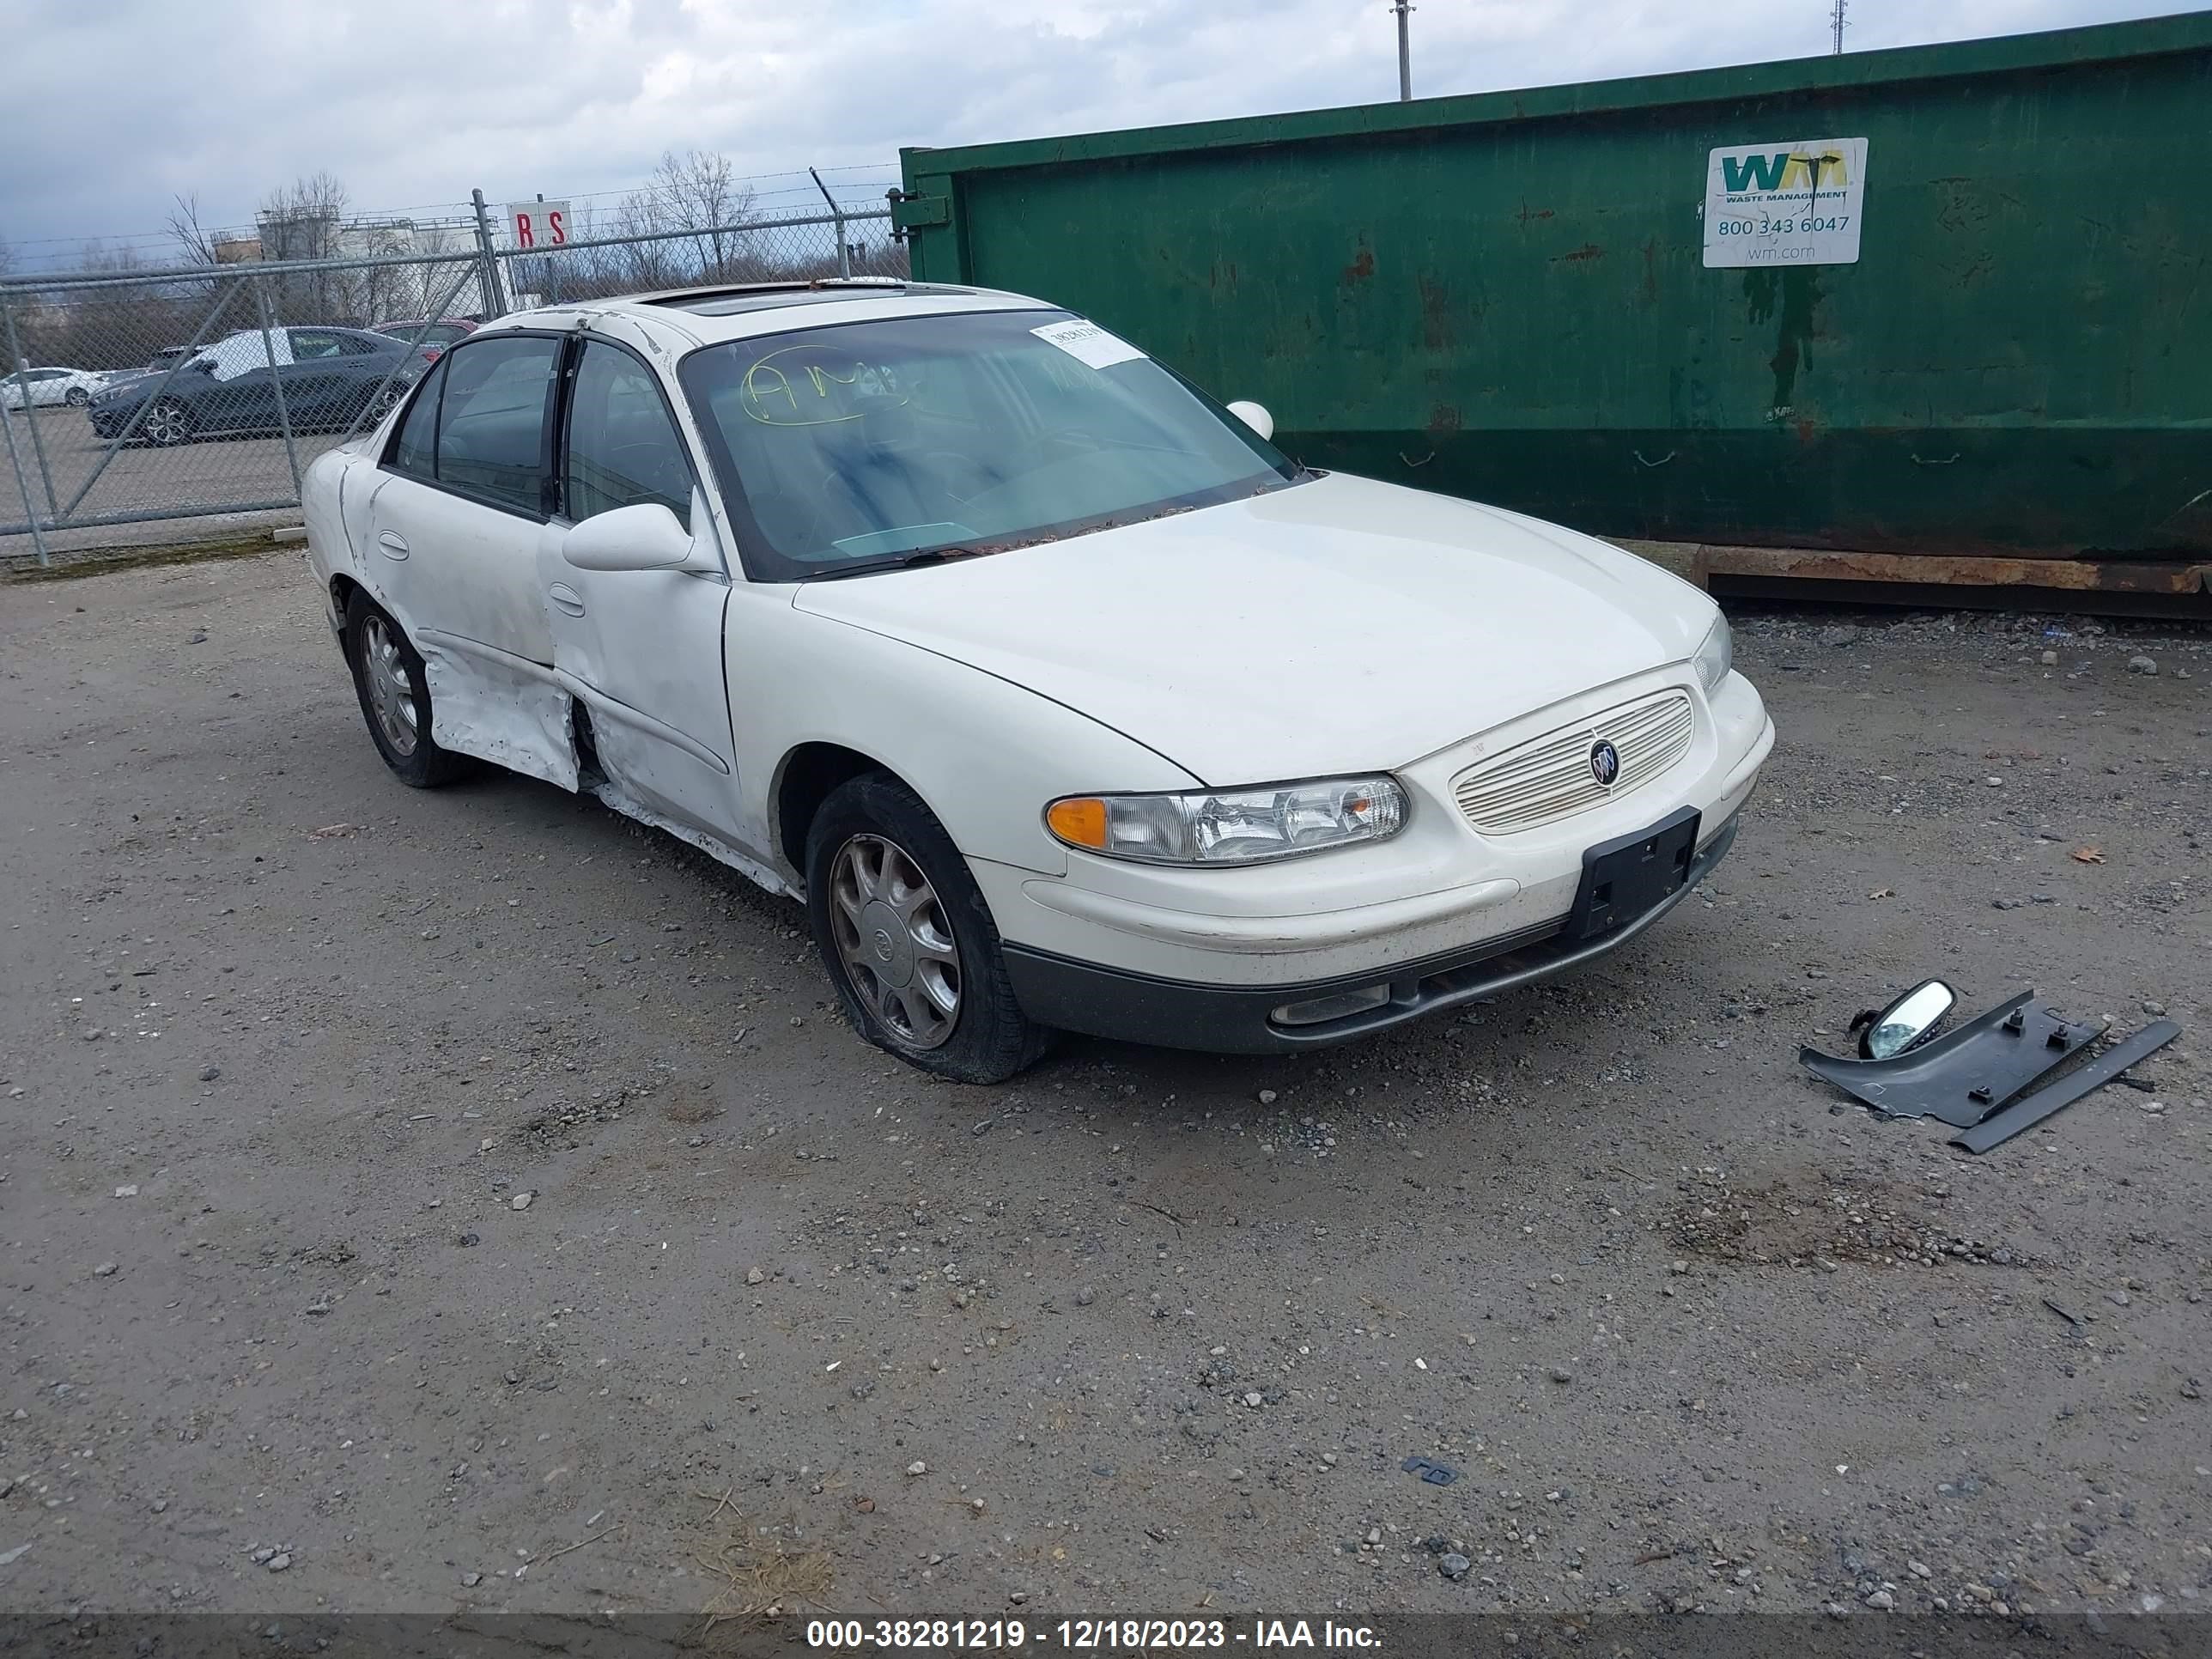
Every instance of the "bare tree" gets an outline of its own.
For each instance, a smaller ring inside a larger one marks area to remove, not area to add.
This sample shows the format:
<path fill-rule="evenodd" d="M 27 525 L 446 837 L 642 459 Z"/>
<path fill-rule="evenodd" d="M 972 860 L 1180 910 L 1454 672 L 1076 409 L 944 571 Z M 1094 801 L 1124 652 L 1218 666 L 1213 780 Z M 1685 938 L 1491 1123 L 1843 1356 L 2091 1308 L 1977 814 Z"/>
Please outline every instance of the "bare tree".
<path fill-rule="evenodd" d="M 710 281 L 729 280 L 739 275 L 738 266 L 750 240 L 738 228 L 754 216 L 752 191 L 736 179 L 730 160 L 720 152 L 693 149 L 680 154 L 672 149 L 665 152 L 648 178 L 645 189 L 627 198 L 623 208 L 623 234 L 679 231 L 701 232 L 696 242 L 700 277 Z"/>
<path fill-rule="evenodd" d="M 164 217 L 164 228 L 178 246 L 186 264 L 212 266 L 217 263 L 216 232 L 204 224 L 196 196 L 175 195 L 173 208 Z"/>
<path fill-rule="evenodd" d="M 264 196 L 256 216 L 262 238 L 264 260 L 328 258 L 335 254 L 337 236 L 350 197 L 345 185 L 325 169 L 310 175 L 301 175 L 292 185 L 276 186 Z"/>
<path fill-rule="evenodd" d="M 269 191 L 255 216 L 263 261 L 326 260 L 337 257 L 349 193 L 344 185 L 325 169 Z M 275 279 L 269 296 L 282 321 L 297 324 L 340 320 L 345 310 L 343 295 L 336 292 L 327 272 L 295 273 Z"/>

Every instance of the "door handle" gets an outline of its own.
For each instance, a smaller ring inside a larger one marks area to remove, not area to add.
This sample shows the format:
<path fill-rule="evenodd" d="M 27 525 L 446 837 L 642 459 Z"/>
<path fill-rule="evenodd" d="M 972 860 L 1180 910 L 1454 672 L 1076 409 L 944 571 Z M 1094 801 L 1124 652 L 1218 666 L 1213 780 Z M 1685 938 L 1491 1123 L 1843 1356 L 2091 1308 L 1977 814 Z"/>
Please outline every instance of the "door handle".
<path fill-rule="evenodd" d="M 586 608 L 580 595 L 566 582 L 556 581 L 548 586 L 548 597 L 556 607 L 572 617 L 582 617 L 586 612 Z"/>
<path fill-rule="evenodd" d="M 379 533 L 378 539 L 380 546 L 387 556 L 396 560 L 404 560 L 409 555 L 408 544 L 398 534 L 388 529 Z"/>

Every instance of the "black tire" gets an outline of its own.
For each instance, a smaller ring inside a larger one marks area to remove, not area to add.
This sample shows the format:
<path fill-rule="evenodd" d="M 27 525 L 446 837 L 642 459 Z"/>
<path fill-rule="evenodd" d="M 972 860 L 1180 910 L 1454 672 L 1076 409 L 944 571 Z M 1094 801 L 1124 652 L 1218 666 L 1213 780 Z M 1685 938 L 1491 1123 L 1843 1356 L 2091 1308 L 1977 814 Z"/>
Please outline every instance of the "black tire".
<path fill-rule="evenodd" d="M 422 660 L 395 620 L 357 588 L 349 601 L 342 635 L 344 655 L 351 670 L 365 723 L 383 761 L 404 782 L 418 788 L 437 787 L 469 774 L 476 763 L 442 749 L 432 736 L 432 702 Z M 386 659 L 383 647 L 390 646 L 390 669 L 404 678 L 405 696 L 413 715 L 411 733 L 407 731 L 406 708 L 389 709 L 396 732 L 388 730 L 384 713 L 380 712 L 381 678 L 377 663 Z"/>
<path fill-rule="evenodd" d="M 80 408 L 87 407 L 90 401 L 90 394 L 84 387 L 70 387 L 65 393 L 65 402 L 70 405 Z"/>
<path fill-rule="evenodd" d="M 142 424 L 142 434 L 155 447 L 170 447 L 191 441 L 195 434 L 197 423 L 189 407 L 177 399 L 164 398 L 157 402 L 148 412 Z"/>
<path fill-rule="evenodd" d="M 1021 1072 L 1047 1052 L 1054 1033 L 1025 1017 L 1011 990 L 994 918 L 963 859 L 938 820 L 912 791 L 888 773 L 874 772 L 848 781 L 827 797 L 809 828 L 805 852 L 809 919 L 816 943 L 849 1021 L 870 1042 L 922 1070 L 957 1081 L 981 1085 L 999 1083 Z M 878 848 L 885 842 L 921 874 L 935 895 L 933 911 L 948 927 L 957 963 L 957 1009 L 949 1034 L 933 1044 L 920 1043 L 879 1013 L 876 1000 L 858 987 L 837 936 L 833 889 L 845 850 Z"/>

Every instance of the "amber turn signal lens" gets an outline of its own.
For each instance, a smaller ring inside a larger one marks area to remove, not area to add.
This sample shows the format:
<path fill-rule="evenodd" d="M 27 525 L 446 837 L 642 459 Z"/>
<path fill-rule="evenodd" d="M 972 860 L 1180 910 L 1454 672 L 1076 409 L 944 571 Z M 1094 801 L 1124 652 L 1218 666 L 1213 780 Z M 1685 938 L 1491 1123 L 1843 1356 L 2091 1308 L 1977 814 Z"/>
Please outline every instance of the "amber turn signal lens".
<path fill-rule="evenodd" d="M 1048 826 L 1055 836 L 1071 844 L 1101 850 L 1107 845 L 1107 806 L 1103 800 L 1094 798 L 1068 798 L 1052 803 L 1046 814 Z"/>

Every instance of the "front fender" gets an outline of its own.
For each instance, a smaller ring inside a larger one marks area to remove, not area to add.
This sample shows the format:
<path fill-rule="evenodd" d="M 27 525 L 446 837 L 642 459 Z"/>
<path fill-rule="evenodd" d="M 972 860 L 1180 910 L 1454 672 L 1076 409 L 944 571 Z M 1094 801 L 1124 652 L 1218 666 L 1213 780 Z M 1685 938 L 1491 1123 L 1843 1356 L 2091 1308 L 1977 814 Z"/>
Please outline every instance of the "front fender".
<path fill-rule="evenodd" d="M 830 743 L 868 757 L 897 775 L 927 804 L 964 855 L 1054 876 L 1066 872 L 1066 852 L 1043 828 L 1042 810 L 1053 799 L 1073 793 L 1170 790 L 1201 787 L 1197 778 L 1136 741 L 1048 697 L 935 653 L 849 623 L 796 610 L 789 586 L 741 584 L 732 592 L 725 637 L 726 678 L 738 752 L 740 831 L 750 846 L 778 849 L 778 864 L 798 877 L 775 835 L 777 788 L 787 757 L 805 743 Z"/>

